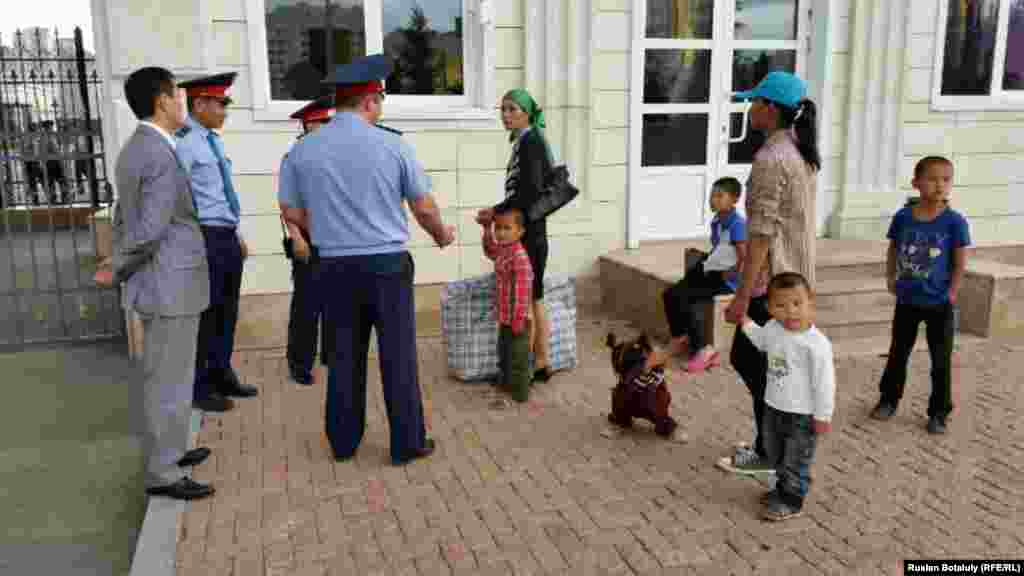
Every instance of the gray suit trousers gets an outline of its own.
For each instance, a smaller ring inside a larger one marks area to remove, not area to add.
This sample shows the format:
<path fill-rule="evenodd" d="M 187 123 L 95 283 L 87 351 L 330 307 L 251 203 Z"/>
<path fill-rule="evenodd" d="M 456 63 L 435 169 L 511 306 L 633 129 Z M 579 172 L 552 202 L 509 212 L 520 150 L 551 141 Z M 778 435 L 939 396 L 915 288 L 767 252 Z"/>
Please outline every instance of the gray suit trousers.
<path fill-rule="evenodd" d="M 189 447 L 192 394 L 199 321 L 199 315 L 177 316 L 143 316 L 144 346 L 143 358 L 146 473 L 146 487 L 157 486 L 175 482 L 185 474 L 177 467 L 177 462 Z"/>

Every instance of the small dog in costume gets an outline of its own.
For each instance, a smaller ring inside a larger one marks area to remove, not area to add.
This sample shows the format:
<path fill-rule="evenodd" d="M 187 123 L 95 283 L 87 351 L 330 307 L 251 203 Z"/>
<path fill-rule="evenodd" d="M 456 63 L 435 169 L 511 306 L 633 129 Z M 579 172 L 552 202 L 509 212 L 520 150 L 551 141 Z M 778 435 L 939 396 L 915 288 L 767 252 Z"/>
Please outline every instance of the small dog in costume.
<path fill-rule="evenodd" d="M 619 342 L 613 334 L 609 334 L 605 343 L 611 350 L 611 365 L 619 380 L 612 391 L 612 410 L 608 417 L 611 426 L 601 433 L 606 437 L 616 436 L 632 426 L 632 419 L 638 418 L 650 421 L 654 426 L 656 434 L 676 442 L 687 442 L 687 436 L 679 429 L 678 424 L 668 413 L 671 402 L 671 395 L 668 389 L 665 368 L 667 357 L 662 351 L 653 347 L 646 334 L 641 334 L 636 340 Z"/>

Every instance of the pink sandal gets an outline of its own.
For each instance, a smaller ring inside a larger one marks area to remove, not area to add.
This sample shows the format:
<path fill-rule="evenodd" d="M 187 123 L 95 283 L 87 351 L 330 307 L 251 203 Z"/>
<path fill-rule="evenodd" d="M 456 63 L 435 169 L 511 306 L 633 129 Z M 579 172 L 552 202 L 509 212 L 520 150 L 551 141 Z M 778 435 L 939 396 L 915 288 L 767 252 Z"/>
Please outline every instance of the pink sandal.
<path fill-rule="evenodd" d="M 714 350 L 710 352 L 701 351 L 694 355 L 686 364 L 686 371 L 693 374 L 701 373 L 706 370 L 720 365 L 719 355 L 718 351 Z"/>

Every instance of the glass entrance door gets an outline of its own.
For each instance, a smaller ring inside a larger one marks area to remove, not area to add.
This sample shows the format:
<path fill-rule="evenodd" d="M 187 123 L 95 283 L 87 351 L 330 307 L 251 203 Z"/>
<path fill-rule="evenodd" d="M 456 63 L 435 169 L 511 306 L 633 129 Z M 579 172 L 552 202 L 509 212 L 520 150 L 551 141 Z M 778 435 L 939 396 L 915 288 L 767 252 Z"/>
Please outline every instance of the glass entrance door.
<path fill-rule="evenodd" d="M 745 182 L 754 152 L 762 141 L 760 135 L 744 129 L 746 104 L 730 102 L 730 94 L 751 88 L 771 70 L 784 70 L 800 74 L 804 67 L 805 23 L 800 0 L 634 0 L 630 141 L 630 243 L 706 236 L 711 215 L 707 205 L 712 183 L 721 176 L 734 176 Z"/>

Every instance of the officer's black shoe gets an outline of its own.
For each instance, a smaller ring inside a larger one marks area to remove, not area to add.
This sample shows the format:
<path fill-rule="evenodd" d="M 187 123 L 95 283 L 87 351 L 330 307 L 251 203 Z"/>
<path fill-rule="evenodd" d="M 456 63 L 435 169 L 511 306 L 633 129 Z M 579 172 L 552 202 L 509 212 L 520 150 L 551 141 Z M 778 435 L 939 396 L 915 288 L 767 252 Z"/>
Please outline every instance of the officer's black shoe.
<path fill-rule="evenodd" d="M 946 433 L 946 422 L 944 417 L 940 416 L 931 416 L 926 427 L 929 434 L 937 435 Z"/>
<path fill-rule="evenodd" d="M 210 393 L 207 397 L 193 400 L 193 407 L 206 412 L 225 412 L 231 410 L 234 405 L 234 401 L 218 393 Z"/>
<path fill-rule="evenodd" d="M 232 369 L 225 370 L 221 381 L 218 387 L 220 394 L 224 396 L 245 397 L 253 397 L 258 395 L 258 389 L 250 385 L 243 385 L 239 380 Z"/>
<path fill-rule="evenodd" d="M 184 500 L 191 500 L 204 498 L 214 494 L 215 490 L 212 486 L 198 483 L 186 476 L 171 484 L 150 487 L 145 490 L 146 494 L 153 496 L 165 496 L 173 499 Z"/>
<path fill-rule="evenodd" d="M 312 385 L 313 381 L 312 374 L 296 365 L 289 364 L 289 372 L 292 380 L 301 385 L 307 386 Z"/>
<path fill-rule="evenodd" d="M 393 464 L 398 466 L 407 464 L 415 460 L 428 457 L 435 451 L 436 445 L 434 440 L 430 438 L 427 439 L 423 448 L 405 457 L 398 459 L 393 459 Z"/>
<path fill-rule="evenodd" d="M 189 451 L 180 459 L 178 460 L 177 465 L 180 467 L 186 467 L 198 465 L 207 459 L 211 453 L 210 449 L 206 447 L 201 447 Z"/>

